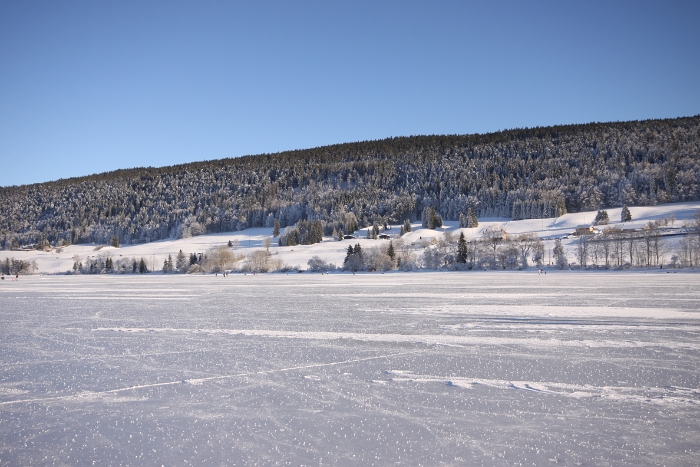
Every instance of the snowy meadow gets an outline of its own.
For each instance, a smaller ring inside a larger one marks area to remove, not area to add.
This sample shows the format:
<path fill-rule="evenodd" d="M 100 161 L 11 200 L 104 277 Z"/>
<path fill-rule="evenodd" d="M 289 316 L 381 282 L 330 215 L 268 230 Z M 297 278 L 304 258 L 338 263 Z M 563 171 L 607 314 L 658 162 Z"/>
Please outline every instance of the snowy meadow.
<path fill-rule="evenodd" d="M 700 274 L 556 272 L 527 272 L 249 275 L 27 276 L 0 284 L 0 465 L 587 465 L 682 466 L 700 463 Z"/>

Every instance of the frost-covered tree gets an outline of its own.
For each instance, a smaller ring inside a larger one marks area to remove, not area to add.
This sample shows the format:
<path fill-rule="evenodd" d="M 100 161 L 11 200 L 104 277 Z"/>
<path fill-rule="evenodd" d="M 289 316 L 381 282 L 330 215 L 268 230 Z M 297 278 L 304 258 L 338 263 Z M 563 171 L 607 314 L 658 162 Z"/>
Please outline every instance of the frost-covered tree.
<path fill-rule="evenodd" d="M 270 268 L 270 255 L 264 250 L 257 250 L 248 255 L 248 267 L 251 272 L 267 272 Z"/>
<path fill-rule="evenodd" d="M 630 211 L 628 207 L 624 205 L 621 211 L 621 222 L 625 222 L 630 221 L 632 220 L 632 216 Z"/>
<path fill-rule="evenodd" d="M 567 214 L 567 210 L 565 201 L 563 198 L 559 198 L 556 203 L 556 217 L 560 217 L 566 214 Z"/>
<path fill-rule="evenodd" d="M 560 239 L 556 239 L 552 252 L 555 258 L 555 264 L 558 269 L 564 269 L 568 267 L 568 262 L 565 253 L 565 251 Z"/>
<path fill-rule="evenodd" d="M 275 219 L 274 224 L 273 233 L 273 237 L 279 237 L 281 227 L 278 219 Z"/>
<path fill-rule="evenodd" d="M 361 247 L 358 242 L 355 247 L 349 246 L 344 263 L 344 269 L 354 272 L 365 269 L 365 263 L 364 254 Z"/>
<path fill-rule="evenodd" d="M 307 261 L 308 270 L 312 272 L 325 272 L 331 270 L 336 269 L 335 265 L 331 263 L 331 265 L 317 255 L 315 255 Z"/>
<path fill-rule="evenodd" d="M 607 211 L 605 210 L 599 210 L 594 220 L 594 224 L 597 225 L 607 225 L 609 222 L 609 216 Z"/>
<path fill-rule="evenodd" d="M 578 238 L 576 251 L 578 262 L 581 267 L 587 267 L 587 263 L 591 252 L 589 247 L 590 247 L 590 235 L 580 235 Z"/>
<path fill-rule="evenodd" d="M 468 251 L 466 239 L 463 232 L 461 232 L 458 242 L 458 248 L 456 260 L 457 263 L 466 264 L 468 255 Z"/>
<path fill-rule="evenodd" d="M 387 254 L 392 261 L 394 261 L 396 257 L 396 255 L 392 241 L 390 241 L 389 246 L 387 250 Z"/>
<path fill-rule="evenodd" d="M 523 269 L 529 268 L 528 258 L 536 243 L 538 239 L 534 233 L 524 233 L 519 235 L 515 239 L 515 244 L 518 249 L 519 253 L 520 264 Z"/>
<path fill-rule="evenodd" d="M 269 250 L 272 243 L 272 238 L 270 237 L 265 237 L 262 241 L 262 246 L 269 254 Z"/>
<path fill-rule="evenodd" d="M 206 261 L 202 265 L 203 271 L 214 272 L 223 272 L 233 268 L 234 263 L 240 259 L 231 249 L 226 246 L 222 245 L 209 249 L 206 253 Z"/>
<path fill-rule="evenodd" d="M 173 272 L 174 268 L 172 258 L 170 254 L 167 259 L 164 262 L 162 270 L 164 273 L 168 273 Z"/>
<path fill-rule="evenodd" d="M 543 266 L 545 255 L 545 248 L 543 243 L 540 238 L 536 238 L 532 247 L 532 259 L 539 269 Z"/>
<path fill-rule="evenodd" d="M 478 224 L 478 219 L 473 209 L 470 207 L 468 210 L 467 220 L 467 224 L 466 227 L 470 228 L 474 228 L 478 227 L 479 223 Z"/>

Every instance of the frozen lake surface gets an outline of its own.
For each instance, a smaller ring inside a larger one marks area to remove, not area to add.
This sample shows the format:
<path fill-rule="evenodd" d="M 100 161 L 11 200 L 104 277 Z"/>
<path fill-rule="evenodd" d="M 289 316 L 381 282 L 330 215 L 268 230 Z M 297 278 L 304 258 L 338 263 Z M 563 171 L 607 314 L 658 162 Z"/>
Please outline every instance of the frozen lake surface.
<path fill-rule="evenodd" d="M 498 465 L 683 466 L 700 465 L 700 274 L 551 273 L 546 276 L 528 273 L 433 273 L 358 275 L 104 276 L 25 277 L 0 283 L 0 465 Z"/>

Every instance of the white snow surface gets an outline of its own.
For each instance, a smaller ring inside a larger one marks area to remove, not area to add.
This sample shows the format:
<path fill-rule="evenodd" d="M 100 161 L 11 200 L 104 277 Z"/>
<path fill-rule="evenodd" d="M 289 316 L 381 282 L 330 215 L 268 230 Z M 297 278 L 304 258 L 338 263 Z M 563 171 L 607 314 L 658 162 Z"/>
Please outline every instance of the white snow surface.
<path fill-rule="evenodd" d="M 83 260 L 90 256 L 110 256 L 114 259 L 125 257 L 145 258 L 150 268 L 160 272 L 164 261 L 169 255 L 174 259 L 181 249 L 185 254 L 206 252 L 210 248 L 227 244 L 229 240 L 240 242 L 238 252 L 245 254 L 261 248 L 263 239 L 272 236 L 272 228 L 254 228 L 241 231 L 202 235 L 185 239 L 159 241 L 134 245 L 122 245 L 119 249 L 106 246 L 95 252 L 96 245 L 71 245 L 58 254 L 55 249 L 49 252 L 37 251 L 0 251 L 0 260 L 9 257 L 26 261 L 36 261 L 41 273 L 63 273 L 72 269 L 75 255 L 80 256 Z M 479 227 L 460 229 L 457 221 L 446 221 L 444 228 L 432 230 L 422 228 L 420 222 L 412 223 L 413 231 L 403 236 L 406 242 L 418 244 L 420 239 L 439 237 L 448 231 L 458 236 L 462 231 L 469 240 L 477 239 L 486 228 L 493 225 L 502 227 L 510 234 L 533 232 L 546 241 L 569 236 L 579 225 L 591 225 L 596 215 L 594 211 L 569 214 L 556 218 L 512 221 L 506 218 L 484 218 L 479 220 Z M 271 252 L 275 258 L 279 257 L 288 265 L 306 269 L 308 260 L 313 256 L 318 256 L 327 262 L 342 266 L 349 245 L 360 243 L 363 249 L 375 247 L 387 240 L 366 240 L 366 231 L 355 232 L 357 239 L 340 241 L 327 237 L 319 244 L 288 247 L 277 247 L 277 237 L 273 240 Z M 628 229 L 641 228 L 650 221 L 675 216 L 675 221 L 667 227 L 671 230 L 680 231 L 700 208 L 700 202 L 687 202 L 645 207 L 629 207 L 634 220 L 624 223 L 619 222 L 621 208 L 607 209 L 611 221 L 609 226 Z M 571 261 L 575 259 L 575 238 L 562 240 Z M 392 235 L 399 233 L 400 225 L 394 225 L 386 233 Z"/>
<path fill-rule="evenodd" d="M 0 465 L 488 465 L 688 466 L 700 463 L 700 274 L 656 271 L 625 273 L 526 272 L 346 274 L 183 275 L 29 276 L 0 283 Z"/>

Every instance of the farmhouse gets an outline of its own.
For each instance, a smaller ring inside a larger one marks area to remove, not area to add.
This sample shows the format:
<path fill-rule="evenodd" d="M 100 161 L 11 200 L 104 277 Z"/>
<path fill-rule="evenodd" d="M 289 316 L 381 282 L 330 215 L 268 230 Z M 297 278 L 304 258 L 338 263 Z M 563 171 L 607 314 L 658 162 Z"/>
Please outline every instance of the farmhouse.
<path fill-rule="evenodd" d="M 576 228 L 574 235 L 578 236 L 589 235 L 593 235 L 596 231 L 593 226 L 582 225 L 577 227 Z"/>

